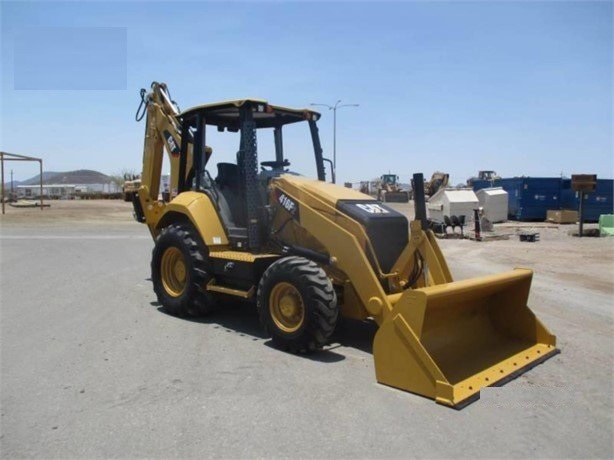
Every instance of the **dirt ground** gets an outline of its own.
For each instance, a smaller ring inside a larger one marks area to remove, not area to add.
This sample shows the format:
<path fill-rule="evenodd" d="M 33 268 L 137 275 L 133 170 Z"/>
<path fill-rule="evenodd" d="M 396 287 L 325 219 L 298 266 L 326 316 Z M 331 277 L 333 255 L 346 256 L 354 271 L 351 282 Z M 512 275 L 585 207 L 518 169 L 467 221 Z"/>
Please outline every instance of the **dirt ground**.
<path fill-rule="evenodd" d="M 472 224 L 465 228 L 465 239 L 461 238 L 458 228 L 453 235 L 452 230 L 448 228 L 448 237 L 439 240 L 446 257 L 451 257 L 473 267 L 472 271 L 485 274 L 492 273 L 492 266 L 526 267 L 534 270 L 536 274 L 552 276 L 564 286 L 568 286 L 572 283 L 614 297 L 614 238 L 584 237 L 578 238 L 578 224 L 556 224 L 544 222 L 508 222 L 495 225 L 494 232 L 484 234 L 486 239 L 480 242 L 472 241 Z M 71 221 L 88 224 L 105 222 L 136 224 L 132 216 L 132 204 L 119 200 L 56 200 L 44 202 L 50 207 L 38 208 L 16 208 L 6 204 L 5 214 L 0 217 L 0 225 L 45 225 L 64 224 Z M 389 204 L 412 219 L 413 215 L 413 204 Z M 525 232 L 539 233 L 539 242 L 520 242 L 519 234 Z M 597 228 L 597 224 L 584 224 L 585 231 Z M 450 267 L 454 275 L 455 266 L 450 262 Z M 456 277 L 464 278 L 461 272 Z"/>
<path fill-rule="evenodd" d="M 68 221 L 83 222 L 98 222 L 102 221 L 125 222 L 135 222 L 132 218 L 132 204 L 121 200 L 44 200 L 42 210 L 38 206 L 34 208 L 21 208 L 13 207 L 9 203 L 5 203 L 5 214 L 0 216 L 1 224 L 26 224 L 31 223 L 35 224 L 42 223 L 46 224 L 63 223 Z"/>
<path fill-rule="evenodd" d="M 454 233 L 448 228 L 448 236 L 438 240 L 455 279 L 471 278 L 517 267 L 530 268 L 535 272 L 534 284 L 547 279 L 543 287 L 547 291 L 558 291 L 568 299 L 574 299 L 581 303 L 586 302 L 586 291 L 604 296 L 605 302 L 595 303 L 591 306 L 607 317 L 607 327 L 611 332 L 614 306 L 614 237 L 578 237 L 578 224 L 556 224 L 545 222 L 508 222 L 495 224 L 493 232 L 481 234 L 486 236 L 483 241 L 477 242 L 470 239 L 474 234 L 470 224 L 465 229 L 465 238 L 461 238 L 458 228 Z M 7 204 L 5 208 L 6 214 L 0 216 L 0 225 L 64 225 L 68 222 L 97 225 L 106 222 L 117 224 L 138 225 L 132 217 L 132 204 L 119 200 L 57 200 L 45 202 L 50 207 L 38 208 L 15 208 Z M 406 204 L 390 203 L 392 207 L 413 219 L 413 203 Z M 520 242 L 519 234 L 525 232 L 539 233 L 539 242 Z M 584 224 L 585 232 L 597 228 L 597 224 Z"/>
<path fill-rule="evenodd" d="M 457 228 L 454 234 L 448 228 L 448 237 L 439 240 L 446 257 L 460 258 L 466 264 L 470 264 L 477 272 L 490 273 L 489 268 L 494 265 L 532 268 L 537 274 L 553 276 L 564 286 L 571 282 L 614 297 L 614 238 L 584 237 L 578 238 L 578 224 L 556 224 L 544 222 L 508 222 L 495 225 L 494 232 L 482 233 L 485 241 L 477 242 L 470 239 L 474 234 L 470 224 L 465 230 L 466 238 L 462 239 Z M 16 208 L 6 204 L 5 214 L 0 217 L 0 225 L 23 224 L 45 225 L 62 224 L 72 221 L 82 223 L 93 223 L 106 222 L 136 224 L 132 215 L 132 204 L 119 200 L 55 200 L 45 202 L 50 207 L 38 208 Z M 413 219 L 413 204 L 389 204 L 396 209 Z M 536 242 L 520 242 L 519 233 L 537 232 L 540 239 Z M 584 230 L 597 229 L 597 224 L 584 224 Z M 449 264 L 454 274 L 454 264 Z"/>

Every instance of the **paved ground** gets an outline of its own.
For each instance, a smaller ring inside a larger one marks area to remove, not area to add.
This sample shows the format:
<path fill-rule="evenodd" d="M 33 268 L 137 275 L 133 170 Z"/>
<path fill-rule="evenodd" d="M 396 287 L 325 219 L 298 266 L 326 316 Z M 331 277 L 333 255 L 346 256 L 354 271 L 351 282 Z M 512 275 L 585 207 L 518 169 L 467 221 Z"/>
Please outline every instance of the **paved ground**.
<path fill-rule="evenodd" d="M 327 350 L 309 358 L 275 351 L 261 333 L 254 309 L 234 305 L 204 321 L 188 321 L 166 315 L 156 303 L 149 278 L 149 260 L 152 243 L 145 227 L 130 221 L 128 205 L 93 203 L 84 214 L 68 203 L 41 210 L 11 210 L 0 222 L 1 454 L 3 458 L 180 457 L 316 457 L 320 458 L 459 457 L 613 457 L 613 349 L 614 239 L 570 238 L 567 227 L 542 226 L 540 243 L 520 243 L 517 238 L 480 244 L 467 240 L 441 240 L 441 245 L 456 278 L 466 278 L 523 265 L 536 269 L 530 302 L 537 315 L 557 335 L 562 353 L 503 387 L 483 390 L 481 400 L 457 412 L 426 399 L 376 384 L 371 353 L 374 326 L 362 323 L 343 326 Z"/>

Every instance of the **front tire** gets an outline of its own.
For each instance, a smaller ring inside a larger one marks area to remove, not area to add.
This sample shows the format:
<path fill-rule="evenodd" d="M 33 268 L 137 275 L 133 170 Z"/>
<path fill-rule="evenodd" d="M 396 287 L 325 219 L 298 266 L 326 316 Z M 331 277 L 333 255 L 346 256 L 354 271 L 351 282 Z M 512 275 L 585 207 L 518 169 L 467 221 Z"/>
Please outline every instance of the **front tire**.
<path fill-rule="evenodd" d="M 163 228 L 157 239 L 153 250 L 151 266 L 153 286 L 158 300 L 169 313 L 178 316 L 199 316 L 210 312 L 215 306 L 213 297 L 206 290 L 206 284 L 211 278 L 208 272 L 206 249 L 201 239 L 192 226 L 188 224 L 173 224 Z"/>
<path fill-rule="evenodd" d="M 334 330 L 338 315 L 337 298 L 331 282 L 324 271 L 312 261 L 301 257 L 292 256 L 278 260 L 266 270 L 259 283 L 257 298 L 257 307 L 260 319 L 267 333 L 271 335 L 273 343 L 277 348 L 294 352 L 306 352 L 318 349 L 325 345 Z"/>

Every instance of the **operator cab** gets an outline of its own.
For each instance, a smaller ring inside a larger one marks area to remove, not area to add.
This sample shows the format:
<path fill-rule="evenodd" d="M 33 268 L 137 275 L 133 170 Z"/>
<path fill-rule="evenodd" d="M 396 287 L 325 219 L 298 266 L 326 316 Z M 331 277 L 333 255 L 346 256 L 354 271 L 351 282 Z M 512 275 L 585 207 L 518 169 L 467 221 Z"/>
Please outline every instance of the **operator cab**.
<path fill-rule="evenodd" d="M 384 174 L 382 177 L 382 181 L 384 184 L 391 185 L 396 185 L 398 181 L 398 176 L 393 174 Z"/>
<path fill-rule="evenodd" d="M 313 147 L 318 179 L 325 182 L 326 178 L 324 162 L 330 160 L 323 158 L 316 122 L 320 117 L 320 113 L 307 109 L 293 109 L 270 105 L 264 100 L 246 99 L 197 106 L 179 114 L 182 132 L 192 134 L 194 155 L 191 167 L 188 160 L 188 137 L 183 135 L 180 156 L 178 192 L 190 190 L 198 191 L 208 194 L 217 207 L 232 244 L 235 248 L 255 250 L 259 248 L 266 224 L 263 209 L 268 204 L 267 185 L 271 179 L 282 174 L 297 174 L 290 171 L 290 161 L 284 157 L 283 144 L 283 126 L 307 121 Z M 217 164 L 217 176 L 212 180 L 207 167 L 212 152 L 206 145 L 207 126 L 215 127 L 218 132 L 237 133 L 239 149 L 236 155 L 236 163 L 224 162 Z M 275 159 L 258 162 L 256 131 L 264 129 L 273 133 L 275 152 Z"/>

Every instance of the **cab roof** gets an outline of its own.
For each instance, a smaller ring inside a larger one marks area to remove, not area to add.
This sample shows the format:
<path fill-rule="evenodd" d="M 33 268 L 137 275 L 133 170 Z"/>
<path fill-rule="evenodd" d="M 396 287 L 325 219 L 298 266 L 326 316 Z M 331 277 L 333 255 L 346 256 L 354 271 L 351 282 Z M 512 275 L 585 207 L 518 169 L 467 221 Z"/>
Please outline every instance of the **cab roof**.
<path fill-rule="evenodd" d="M 237 131 L 240 126 L 240 110 L 243 106 L 251 105 L 252 109 L 253 118 L 257 128 L 270 128 L 307 120 L 317 121 L 320 117 L 320 113 L 314 111 L 309 109 L 295 109 L 284 107 L 271 105 L 266 101 L 258 99 L 241 99 L 239 100 L 226 101 L 196 106 L 188 109 L 179 114 L 179 118 L 183 120 L 188 119 L 194 119 L 190 124 L 195 125 L 195 115 L 199 114 L 203 115 L 207 125 L 217 126 L 219 130 L 226 129 L 233 131 Z"/>

